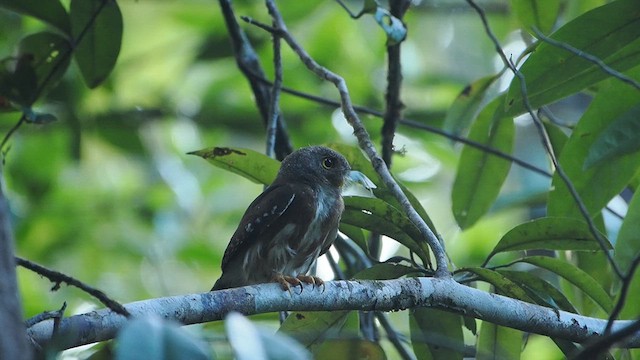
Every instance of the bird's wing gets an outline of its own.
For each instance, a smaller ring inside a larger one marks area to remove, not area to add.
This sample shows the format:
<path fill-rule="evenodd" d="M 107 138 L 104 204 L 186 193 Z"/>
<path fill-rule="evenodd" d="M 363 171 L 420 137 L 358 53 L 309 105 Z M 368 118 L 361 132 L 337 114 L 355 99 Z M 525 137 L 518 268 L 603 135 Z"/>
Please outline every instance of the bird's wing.
<path fill-rule="evenodd" d="M 315 216 L 315 195 L 311 188 L 305 185 L 289 184 L 273 184 L 260 195 L 250 204 L 239 225 L 232 237 L 223 257 L 222 264 L 223 272 L 228 263 L 238 254 L 243 254 L 245 249 L 253 244 L 261 238 L 268 241 L 286 225 L 293 222 L 298 225 L 293 234 L 304 234 L 308 225 Z"/>

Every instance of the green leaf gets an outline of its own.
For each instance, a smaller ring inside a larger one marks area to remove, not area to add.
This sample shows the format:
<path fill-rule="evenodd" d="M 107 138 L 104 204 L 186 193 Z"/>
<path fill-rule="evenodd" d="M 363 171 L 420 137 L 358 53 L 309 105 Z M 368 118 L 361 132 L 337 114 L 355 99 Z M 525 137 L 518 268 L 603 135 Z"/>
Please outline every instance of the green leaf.
<path fill-rule="evenodd" d="M 361 228 L 351 225 L 345 223 L 341 221 L 339 227 L 339 231 L 344 234 L 350 239 L 354 241 L 363 251 L 367 252 L 367 246 L 365 234 Z"/>
<path fill-rule="evenodd" d="M 531 303 L 536 303 L 520 286 L 503 275 L 495 271 L 489 269 L 477 267 L 465 268 L 459 270 L 473 273 L 481 278 L 480 279 L 494 286 L 497 293 Z"/>
<path fill-rule="evenodd" d="M 464 134 L 470 125 L 477 116 L 488 89 L 493 84 L 500 74 L 481 78 L 466 86 L 454 101 L 447 112 L 443 125 L 443 130 L 458 135 Z"/>
<path fill-rule="evenodd" d="M 552 146 L 555 156 L 559 157 L 568 139 L 568 135 L 563 132 L 558 126 L 552 123 L 548 122 L 544 122 L 543 124 L 545 128 Z"/>
<path fill-rule="evenodd" d="M 521 331 L 502 326 L 496 325 L 487 321 L 483 321 L 480 330 L 478 338 L 476 360 L 519 360 L 522 349 L 523 335 Z"/>
<path fill-rule="evenodd" d="M 598 282 L 588 274 L 579 268 L 565 261 L 555 258 L 540 256 L 530 256 L 517 261 L 528 263 L 550 271 L 565 279 L 574 285 L 593 300 L 609 314 L 613 306 L 611 298 Z"/>
<path fill-rule="evenodd" d="M 389 236 L 402 244 L 418 255 L 426 263 L 428 259 L 427 255 L 419 244 L 422 240 L 422 236 L 416 227 L 404 214 L 394 207 L 380 199 L 354 196 L 344 196 L 345 209 L 343 213 L 341 221 L 345 223 L 365 229 L 377 233 Z"/>
<path fill-rule="evenodd" d="M 416 273 L 416 269 L 411 267 L 402 265 L 386 263 L 379 263 L 360 271 L 353 276 L 354 279 L 373 280 L 385 280 L 396 279 L 411 273 Z"/>
<path fill-rule="evenodd" d="M 584 163 L 583 169 L 588 169 L 596 164 L 605 162 L 630 153 L 637 152 L 640 148 L 640 105 L 636 105 L 625 112 L 616 119 L 612 121 L 610 125 L 600 133 L 591 146 Z"/>
<path fill-rule="evenodd" d="M 544 306 L 576 313 L 578 312 L 564 295 L 563 293 L 550 283 L 531 273 L 522 271 L 502 270 L 497 270 L 497 272 L 514 282 L 524 289 L 531 298 L 535 300 L 537 304 Z"/>
<path fill-rule="evenodd" d="M 640 3 L 636 0 L 617 0 L 588 12 L 568 23 L 553 34 L 551 38 L 557 41 L 568 44 L 600 59 L 613 68 L 619 71 L 627 70 L 640 63 Z M 526 80 L 529 101 L 533 109 L 558 100 L 579 91 L 608 77 L 597 65 L 561 48 L 542 42 L 519 69 Z M 515 77 L 512 82 L 507 93 L 506 110 L 507 115 L 515 116 L 526 111 L 523 100 L 519 78 Z"/>
<path fill-rule="evenodd" d="M 290 314 L 285 320 L 279 328 L 278 333 L 286 334 L 294 338 L 305 347 L 313 352 L 324 342 L 326 338 L 331 337 L 339 332 L 346 321 L 350 311 L 338 311 L 324 312 L 319 311 L 315 312 L 295 312 Z"/>
<path fill-rule="evenodd" d="M 409 315 L 411 340 L 414 351 L 418 360 L 435 360 L 462 359 L 464 352 L 464 341 L 463 337 L 461 316 L 459 315 L 431 308 L 415 308 L 410 311 Z"/>
<path fill-rule="evenodd" d="M 459 226 L 463 229 L 469 228 L 479 220 L 489 209 L 498 196 L 500 189 L 508 174 L 511 164 L 510 162 L 492 155 L 485 151 L 469 146 L 465 146 L 462 151 L 452 191 L 452 207 L 454 216 Z M 506 153 L 511 153 L 514 137 L 514 127 L 512 119 L 500 116 L 504 97 L 498 97 L 484 108 L 471 128 L 468 138 L 482 144 L 496 149 Z"/>
<path fill-rule="evenodd" d="M 115 66 L 120 50 L 122 39 L 123 24 L 122 15 L 116 1 L 90 0 L 72 0 L 70 6 L 71 29 L 74 38 L 77 43 L 75 57 L 84 80 L 89 88 L 94 88 L 103 82 Z"/>
<path fill-rule="evenodd" d="M 505 234 L 500 240 L 490 254 L 489 258 L 500 252 L 543 249 L 550 250 L 582 250 L 586 251 L 601 250 L 600 246 L 591 233 L 587 224 L 583 221 L 574 218 L 552 217 L 546 217 L 537 219 L 518 225 Z M 603 234 L 601 238 L 606 238 Z"/>
<path fill-rule="evenodd" d="M 62 31 L 67 35 L 70 35 L 71 31 L 71 27 L 69 18 L 62 4 L 57 0 L 0 0 L 0 6 L 18 13 L 34 17 L 55 27 Z"/>
<path fill-rule="evenodd" d="M 192 359 L 212 359 L 207 345 L 190 334 L 177 324 L 157 317 L 148 317 L 146 318 L 136 318 L 127 322 L 126 326 L 119 332 L 116 338 L 117 345 L 115 348 L 115 359 L 119 360 L 140 359 L 144 358 L 151 359 L 167 360 L 172 359 L 187 358 Z"/>
<path fill-rule="evenodd" d="M 619 157 L 593 166 L 586 170 L 582 168 L 590 148 L 600 134 L 616 119 L 640 103 L 640 92 L 613 78 L 601 84 L 599 91 L 578 123 L 563 149 L 559 159 L 560 163 L 582 200 L 589 213 L 592 217 L 599 213 L 614 196 L 618 195 L 635 175 L 640 164 L 640 153 Z M 549 216 L 583 217 L 580 212 L 564 182 L 556 172 L 552 180 L 552 191 L 550 191 L 547 210 Z M 640 67 L 636 67 L 626 74 L 633 78 L 640 79 Z"/>
<path fill-rule="evenodd" d="M 511 0 L 511 4 L 514 11 L 525 29 L 533 34 L 532 28 L 535 28 L 545 34 L 549 33 L 552 29 L 555 23 L 559 13 L 561 2 L 554 0 Z"/>
<path fill-rule="evenodd" d="M 614 257 L 620 269 L 624 272 L 629 271 L 632 261 L 640 255 L 640 241 L 638 241 L 640 230 L 640 193 L 636 192 L 629 204 L 627 212 L 619 231 L 615 245 Z"/>
<path fill-rule="evenodd" d="M 0 67 L 0 94 L 23 107 L 28 108 L 48 89 L 57 83 L 67 69 L 70 61 L 71 46 L 65 38 L 57 34 L 49 32 L 40 32 L 25 37 L 20 41 L 15 59 L 15 65 L 12 73 L 5 67 Z"/>
<path fill-rule="evenodd" d="M 213 165 L 245 177 L 255 183 L 267 185 L 271 184 L 276 176 L 280 166 L 279 162 L 261 153 L 249 149 L 241 148 L 219 147 L 213 147 L 187 153 L 190 154 L 200 156 Z"/>

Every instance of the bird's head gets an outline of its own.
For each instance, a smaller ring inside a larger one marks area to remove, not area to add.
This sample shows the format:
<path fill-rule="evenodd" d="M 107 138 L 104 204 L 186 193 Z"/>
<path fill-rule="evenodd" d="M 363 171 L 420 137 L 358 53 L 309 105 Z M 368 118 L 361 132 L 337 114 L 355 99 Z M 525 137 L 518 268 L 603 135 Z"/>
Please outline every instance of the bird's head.
<path fill-rule="evenodd" d="M 335 151 L 326 147 L 318 146 L 312 146 L 299 149 L 286 157 L 283 161 L 280 170 L 278 174 L 278 178 L 288 181 L 300 181 L 312 185 L 328 185 L 335 188 L 341 188 L 349 177 L 351 173 L 351 168 L 348 162 L 342 155 Z"/>

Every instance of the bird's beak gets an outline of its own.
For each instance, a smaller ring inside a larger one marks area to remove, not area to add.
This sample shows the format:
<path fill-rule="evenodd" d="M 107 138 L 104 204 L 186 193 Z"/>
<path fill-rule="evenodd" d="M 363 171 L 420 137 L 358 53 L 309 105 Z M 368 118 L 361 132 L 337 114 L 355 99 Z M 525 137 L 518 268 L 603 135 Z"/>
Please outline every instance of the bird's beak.
<path fill-rule="evenodd" d="M 377 187 L 367 176 L 362 173 L 358 171 L 353 170 L 348 173 L 348 174 L 346 178 L 348 183 L 358 183 L 360 184 L 368 190 L 371 191 L 371 190 L 376 188 Z"/>

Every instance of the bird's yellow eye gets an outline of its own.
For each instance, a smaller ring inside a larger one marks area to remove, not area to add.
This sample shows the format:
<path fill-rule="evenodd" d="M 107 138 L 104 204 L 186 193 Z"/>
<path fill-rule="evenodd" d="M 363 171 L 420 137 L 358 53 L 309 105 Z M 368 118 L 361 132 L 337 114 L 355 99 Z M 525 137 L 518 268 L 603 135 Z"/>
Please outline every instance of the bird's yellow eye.
<path fill-rule="evenodd" d="M 335 164 L 335 162 L 333 158 L 329 157 L 326 157 L 322 159 L 322 164 L 323 168 L 328 169 L 332 168 Z"/>

